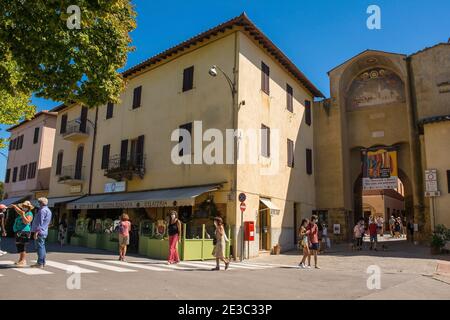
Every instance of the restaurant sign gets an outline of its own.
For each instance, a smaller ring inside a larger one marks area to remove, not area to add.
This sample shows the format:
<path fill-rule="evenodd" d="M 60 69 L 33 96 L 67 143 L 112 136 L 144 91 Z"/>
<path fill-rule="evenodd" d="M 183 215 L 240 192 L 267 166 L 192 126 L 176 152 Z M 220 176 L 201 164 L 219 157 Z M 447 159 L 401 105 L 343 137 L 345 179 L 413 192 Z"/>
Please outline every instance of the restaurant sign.
<path fill-rule="evenodd" d="M 67 206 L 68 209 L 78 209 L 82 210 L 97 209 L 117 209 L 150 208 L 170 207 L 183 206 L 193 206 L 195 199 L 179 199 L 177 200 L 142 200 L 120 201 L 101 202 L 95 203 L 68 203 Z"/>

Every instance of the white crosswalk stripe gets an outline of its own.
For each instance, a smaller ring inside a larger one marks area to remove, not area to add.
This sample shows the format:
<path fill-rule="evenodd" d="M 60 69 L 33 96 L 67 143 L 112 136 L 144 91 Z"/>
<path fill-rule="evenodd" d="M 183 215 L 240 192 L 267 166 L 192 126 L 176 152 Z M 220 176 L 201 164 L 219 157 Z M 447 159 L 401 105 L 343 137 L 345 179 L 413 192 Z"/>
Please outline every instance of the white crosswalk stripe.
<path fill-rule="evenodd" d="M 14 261 L 0 261 L 0 266 L 6 266 L 8 270 L 9 269 L 28 275 L 44 275 L 53 274 L 53 273 L 42 269 L 36 268 L 26 267 L 20 268 L 14 267 Z"/>
<path fill-rule="evenodd" d="M 108 260 L 104 260 L 101 262 L 111 263 L 119 265 L 126 266 L 132 268 L 137 268 L 149 270 L 154 271 L 173 271 L 173 269 L 170 269 L 162 268 L 152 265 L 149 264 L 144 261 L 139 261 L 127 262 Z"/>
<path fill-rule="evenodd" d="M 136 272 L 137 270 L 130 269 L 114 266 L 109 265 L 101 263 L 83 260 L 70 260 L 70 261 L 75 263 L 89 266 L 93 267 L 110 271 L 121 272 Z"/>
<path fill-rule="evenodd" d="M 54 261 L 51 261 L 47 260 L 46 262 L 46 266 L 48 266 L 54 268 L 63 270 L 67 272 L 68 271 L 74 273 L 96 273 L 99 271 L 96 271 L 79 267 L 79 266 L 74 265 L 70 265 Z"/>
<path fill-rule="evenodd" d="M 229 266 L 229 269 L 242 269 L 255 270 L 266 269 L 265 267 L 261 266 L 250 266 L 239 263 L 235 263 L 231 262 Z M 190 263 L 205 267 L 206 268 L 212 268 L 216 266 L 216 263 L 214 262 L 202 261 L 204 262 L 188 262 Z M 222 262 L 221 264 L 221 268 L 224 268 L 224 266 Z"/>

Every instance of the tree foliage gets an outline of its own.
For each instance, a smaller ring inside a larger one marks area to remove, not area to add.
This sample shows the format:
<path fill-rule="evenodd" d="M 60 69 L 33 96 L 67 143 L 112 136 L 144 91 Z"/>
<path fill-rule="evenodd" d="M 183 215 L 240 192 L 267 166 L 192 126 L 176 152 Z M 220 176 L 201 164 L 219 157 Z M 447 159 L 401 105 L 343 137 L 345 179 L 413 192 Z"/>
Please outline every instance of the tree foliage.
<path fill-rule="evenodd" d="M 128 53 L 133 49 L 130 45 L 131 41 L 129 34 L 135 27 L 136 14 L 129 0 L 0 0 L 0 123 L 12 124 L 24 118 L 30 117 L 35 111 L 30 103 L 32 95 L 66 103 L 78 103 L 91 107 L 102 105 L 110 101 L 117 102 L 125 84 L 118 70 L 125 65 Z M 73 11 L 67 11 L 72 4 L 80 8 L 80 28 L 69 28 L 68 21 L 78 18 Z"/>

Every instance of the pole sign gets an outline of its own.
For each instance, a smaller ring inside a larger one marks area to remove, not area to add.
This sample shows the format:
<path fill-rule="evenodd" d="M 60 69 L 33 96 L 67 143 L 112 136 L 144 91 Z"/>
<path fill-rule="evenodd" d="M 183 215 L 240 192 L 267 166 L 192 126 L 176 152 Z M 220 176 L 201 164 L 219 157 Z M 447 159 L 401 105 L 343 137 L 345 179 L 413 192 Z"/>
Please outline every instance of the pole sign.
<path fill-rule="evenodd" d="M 240 193 L 239 196 L 239 201 L 242 203 L 246 201 L 246 194 L 244 193 Z"/>
<path fill-rule="evenodd" d="M 441 195 L 438 189 L 437 174 L 437 170 L 433 169 L 429 169 L 431 170 L 425 170 L 425 196 L 428 197 L 433 197 Z"/>
<path fill-rule="evenodd" d="M 240 205 L 240 209 L 242 213 L 246 210 L 246 205 L 243 201 Z"/>

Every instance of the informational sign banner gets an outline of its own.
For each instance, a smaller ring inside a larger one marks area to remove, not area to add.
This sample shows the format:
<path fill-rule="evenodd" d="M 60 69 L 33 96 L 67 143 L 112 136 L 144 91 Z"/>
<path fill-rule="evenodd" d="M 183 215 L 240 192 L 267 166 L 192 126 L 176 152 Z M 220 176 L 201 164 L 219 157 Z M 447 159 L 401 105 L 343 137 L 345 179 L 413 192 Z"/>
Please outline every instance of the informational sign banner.
<path fill-rule="evenodd" d="M 431 170 L 425 170 L 425 188 L 426 192 L 433 193 L 439 192 L 438 191 L 437 174 L 437 170 L 433 169 L 429 169 Z"/>
<path fill-rule="evenodd" d="M 120 182 L 106 183 L 104 187 L 104 192 L 106 193 L 125 192 L 126 190 L 126 184 L 125 180 Z"/>
<path fill-rule="evenodd" d="M 398 189 L 398 176 L 397 151 L 393 148 L 377 148 L 375 149 L 366 149 L 362 151 L 363 165 L 363 190 L 373 190 L 394 189 Z"/>

